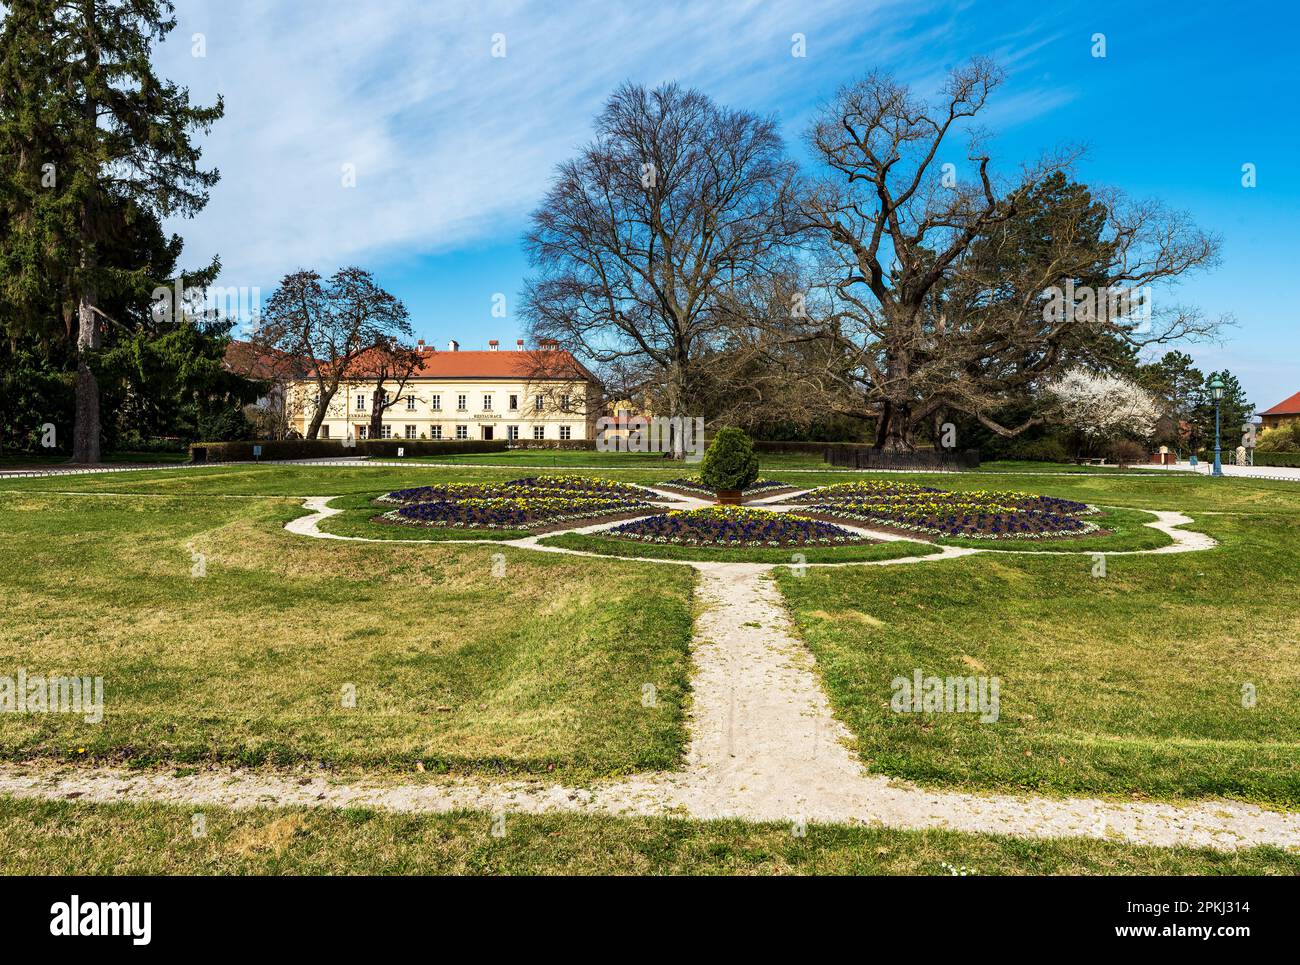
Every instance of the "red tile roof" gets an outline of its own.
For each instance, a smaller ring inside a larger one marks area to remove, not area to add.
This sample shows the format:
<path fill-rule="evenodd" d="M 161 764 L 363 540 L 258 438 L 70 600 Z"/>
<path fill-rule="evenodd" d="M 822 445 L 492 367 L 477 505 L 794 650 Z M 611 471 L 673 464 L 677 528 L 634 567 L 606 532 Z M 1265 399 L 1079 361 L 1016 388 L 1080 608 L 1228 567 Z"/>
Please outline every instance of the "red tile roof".
<path fill-rule="evenodd" d="M 232 340 L 227 346 L 224 358 L 224 364 L 227 370 L 249 379 L 261 381 L 268 381 L 280 378 L 299 378 L 304 374 L 304 368 L 295 357 L 277 350 L 256 347 L 250 341 Z"/>
<path fill-rule="evenodd" d="M 595 377 L 566 350 L 482 351 L 477 350 L 439 351 L 427 349 L 422 354 L 418 376 L 434 378 L 494 378 L 517 379 L 562 378 L 580 380 L 589 380 Z"/>
<path fill-rule="evenodd" d="M 567 379 L 579 381 L 594 380 L 594 376 L 567 350 L 437 351 L 428 346 L 421 354 L 421 365 L 414 375 L 425 378 L 470 379 Z M 305 367 L 297 364 L 297 360 L 285 353 L 258 351 L 250 342 L 232 341 L 226 352 L 226 368 L 250 378 L 305 377 Z M 366 356 L 358 357 L 349 379 L 364 379 L 376 373 L 366 365 Z"/>
<path fill-rule="evenodd" d="M 1270 415 L 1300 415 L 1300 392 L 1297 393 L 1288 398 L 1260 414 L 1265 416 Z"/>

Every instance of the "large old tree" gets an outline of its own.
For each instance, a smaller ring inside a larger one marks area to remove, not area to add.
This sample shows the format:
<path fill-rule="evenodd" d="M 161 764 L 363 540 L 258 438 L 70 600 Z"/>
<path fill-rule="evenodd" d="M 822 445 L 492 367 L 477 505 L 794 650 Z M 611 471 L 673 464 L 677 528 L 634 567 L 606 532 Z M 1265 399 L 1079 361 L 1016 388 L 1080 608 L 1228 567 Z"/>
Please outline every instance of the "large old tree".
<path fill-rule="evenodd" d="M 576 158 L 560 165 L 555 182 L 534 214 L 524 243 L 539 274 L 527 283 L 523 308 L 535 340 L 552 339 L 581 357 L 606 366 L 629 362 L 654 372 L 661 415 L 697 416 L 704 382 L 698 361 L 724 338 L 731 321 L 723 306 L 729 287 L 768 271 L 789 239 L 786 229 L 793 197 L 792 172 L 773 120 L 719 106 L 701 93 L 670 84 L 653 90 L 631 84 L 618 88 L 596 120 L 596 137 Z"/>
<path fill-rule="evenodd" d="M 61 306 L 62 324 L 76 354 L 74 462 L 97 462 L 100 455 L 100 401 L 97 374 L 104 326 L 113 321 L 101 307 L 107 294 L 140 282 L 106 261 L 102 254 L 120 228 L 119 214 L 131 210 L 162 217 L 191 214 L 203 207 L 219 174 L 199 168 L 200 151 L 190 139 L 223 115 L 222 103 L 203 108 L 191 104 L 188 91 L 155 75 L 151 62 L 152 47 L 173 29 L 172 4 L 162 0 L 12 0 L 0 29 L 0 202 L 4 236 L 0 241 L 8 271 L 4 300 L 12 314 L 6 323 L 32 328 L 21 316 L 42 312 L 52 299 Z"/>
<path fill-rule="evenodd" d="M 356 266 L 338 270 L 324 282 L 316 271 L 301 270 L 285 276 L 268 301 L 252 341 L 268 355 L 286 354 L 315 382 L 315 397 L 309 401 L 314 410 L 305 438 L 316 439 L 329 407 L 343 382 L 375 373 L 363 370 L 365 357 L 379 346 L 390 346 L 412 335 L 408 312 L 403 303 L 376 283 L 370 273 Z"/>
<path fill-rule="evenodd" d="M 793 339 L 823 338 L 838 346 L 828 371 L 804 373 L 810 383 L 820 380 L 828 398 L 876 422 L 876 446 L 893 450 L 912 449 L 917 429 L 942 413 L 964 413 L 1000 435 L 1013 435 L 1045 418 L 1042 408 L 1019 424 L 1004 424 L 1001 415 L 1072 363 L 1097 362 L 1134 347 L 1205 334 L 1216 326 L 1197 313 L 1163 300 L 1164 284 L 1215 259 L 1217 243 L 1181 216 L 1153 203 L 1131 204 L 1117 194 L 1098 195 L 1069 180 L 1070 154 L 1044 159 L 1003 181 L 995 176 L 980 137 L 968 128 L 1002 79 L 995 65 L 979 59 L 952 71 L 938 103 L 927 102 L 880 72 L 840 91 L 810 129 L 810 144 L 826 171 L 806 198 L 806 224 L 820 241 L 820 296 L 806 321 L 792 320 Z M 969 133 L 962 169 L 957 167 L 954 139 Z"/>

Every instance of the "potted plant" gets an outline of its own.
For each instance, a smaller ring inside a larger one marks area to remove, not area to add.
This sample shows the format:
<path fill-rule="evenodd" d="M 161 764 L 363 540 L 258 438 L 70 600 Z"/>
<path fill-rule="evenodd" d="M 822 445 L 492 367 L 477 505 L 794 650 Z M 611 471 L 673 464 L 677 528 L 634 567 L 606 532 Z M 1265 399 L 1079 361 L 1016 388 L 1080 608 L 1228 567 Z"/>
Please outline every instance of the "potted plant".
<path fill-rule="evenodd" d="M 718 503 L 722 505 L 739 505 L 742 501 L 742 491 L 758 477 L 759 461 L 749 437 L 740 429 L 727 427 L 719 430 L 705 454 L 701 466 L 700 477 L 704 486 L 715 491 Z"/>

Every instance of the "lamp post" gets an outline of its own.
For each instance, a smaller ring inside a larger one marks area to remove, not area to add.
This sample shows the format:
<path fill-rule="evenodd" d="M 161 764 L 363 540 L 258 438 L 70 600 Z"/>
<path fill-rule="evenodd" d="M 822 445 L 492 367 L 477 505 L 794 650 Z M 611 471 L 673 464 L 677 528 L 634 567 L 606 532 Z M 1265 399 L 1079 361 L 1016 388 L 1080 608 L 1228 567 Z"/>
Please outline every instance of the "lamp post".
<path fill-rule="evenodd" d="M 1221 404 L 1224 393 L 1224 382 L 1216 375 L 1209 385 L 1216 407 L 1216 420 L 1215 451 L 1212 475 L 1218 477 L 1222 476 L 1220 430 Z"/>

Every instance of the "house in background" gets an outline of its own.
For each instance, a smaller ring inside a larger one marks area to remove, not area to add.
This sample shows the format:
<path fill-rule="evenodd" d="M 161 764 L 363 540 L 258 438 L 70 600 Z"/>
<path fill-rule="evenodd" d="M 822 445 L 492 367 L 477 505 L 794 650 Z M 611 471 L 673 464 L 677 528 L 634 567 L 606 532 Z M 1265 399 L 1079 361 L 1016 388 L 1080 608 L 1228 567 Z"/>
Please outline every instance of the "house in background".
<path fill-rule="evenodd" d="M 419 341 L 419 365 L 383 416 L 381 437 L 416 440 L 578 441 L 594 438 L 599 383 L 591 372 L 554 341 L 546 340 L 531 351 L 519 340 L 515 351 L 500 351 L 498 340 L 490 340 L 488 350 L 462 350 L 454 339 L 445 352 Z M 320 430 L 319 439 L 365 439 L 369 434 L 376 378 L 363 361 L 341 386 L 330 404 Z M 307 375 L 289 382 L 285 405 L 296 432 L 304 435 L 316 410 L 316 383 Z"/>
<path fill-rule="evenodd" d="M 1300 420 L 1300 391 L 1267 410 L 1259 414 L 1262 420 L 1262 428 L 1267 429 L 1277 428 Z"/>
<path fill-rule="evenodd" d="M 244 413 L 253 427 L 256 438 L 279 440 L 297 431 L 287 402 L 289 385 L 305 376 L 305 369 L 298 359 L 287 353 L 256 346 L 249 342 L 235 339 L 227 345 L 224 360 L 225 369 L 250 381 L 265 384 L 265 391 L 256 401 L 244 407 Z"/>

